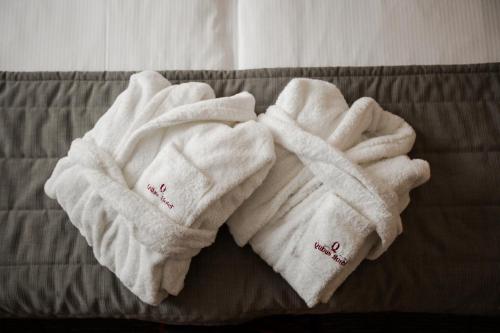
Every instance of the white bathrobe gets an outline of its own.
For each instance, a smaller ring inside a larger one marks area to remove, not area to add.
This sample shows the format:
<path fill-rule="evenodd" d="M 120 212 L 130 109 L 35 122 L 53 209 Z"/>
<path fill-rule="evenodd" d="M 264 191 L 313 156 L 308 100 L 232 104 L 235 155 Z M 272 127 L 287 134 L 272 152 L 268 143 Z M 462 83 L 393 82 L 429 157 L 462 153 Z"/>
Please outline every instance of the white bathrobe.
<path fill-rule="evenodd" d="M 231 97 L 215 98 L 213 90 L 206 84 L 196 82 L 173 85 L 158 73 L 147 71 L 132 76 L 128 87 L 117 99 L 112 106 L 83 138 L 74 140 L 67 156 L 60 160 L 45 185 L 46 194 L 57 200 L 92 248 L 97 260 L 116 274 L 123 284 L 145 302 L 156 305 L 169 294 L 177 295 L 181 291 L 192 257 L 214 241 L 218 228 L 229 216 L 262 182 L 275 160 L 273 138 L 267 129 L 256 121 L 253 96 L 244 92 Z"/>
<path fill-rule="evenodd" d="M 426 181 L 431 176 L 427 162 L 417 159 L 411 160 L 405 154 L 409 152 L 415 140 L 415 132 L 403 119 L 383 110 L 372 98 L 361 98 L 349 108 L 340 91 L 333 85 L 324 81 L 305 79 L 294 79 L 284 89 L 277 100 L 258 120 L 274 134 L 277 160 L 263 184 L 231 217 L 228 224 L 237 243 L 242 247 L 249 242 L 254 251 L 283 276 L 309 306 L 328 301 L 336 289 L 365 257 L 374 259 L 381 255 L 402 231 L 400 213 L 408 204 L 410 190 Z"/>

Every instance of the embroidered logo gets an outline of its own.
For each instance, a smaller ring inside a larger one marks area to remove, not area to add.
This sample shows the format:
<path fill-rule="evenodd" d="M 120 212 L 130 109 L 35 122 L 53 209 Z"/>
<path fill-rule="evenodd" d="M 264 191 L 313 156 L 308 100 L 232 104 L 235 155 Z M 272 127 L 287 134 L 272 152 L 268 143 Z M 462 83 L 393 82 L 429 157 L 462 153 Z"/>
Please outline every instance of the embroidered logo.
<path fill-rule="evenodd" d="M 159 198 L 160 201 L 170 209 L 174 209 L 174 206 L 167 198 L 164 193 L 168 190 L 166 184 L 161 184 L 158 190 L 154 185 L 148 184 L 147 189 L 150 193 Z"/>
<path fill-rule="evenodd" d="M 348 263 L 348 261 L 346 257 L 339 253 L 341 247 L 340 242 L 336 241 L 330 246 L 326 246 L 322 245 L 318 242 L 314 242 L 314 248 L 330 258 L 339 264 L 339 265 L 344 266 Z"/>

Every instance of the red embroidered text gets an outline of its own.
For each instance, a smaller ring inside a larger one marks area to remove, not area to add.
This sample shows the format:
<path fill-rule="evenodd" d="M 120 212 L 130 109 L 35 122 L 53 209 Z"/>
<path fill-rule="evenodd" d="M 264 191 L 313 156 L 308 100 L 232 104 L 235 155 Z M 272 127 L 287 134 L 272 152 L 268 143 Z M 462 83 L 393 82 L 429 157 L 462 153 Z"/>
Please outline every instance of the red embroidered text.
<path fill-rule="evenodd" d="M 174 208 L 174 205 L 167 199 L 163 193 L 167 190 L 167 186 L 165 184 L 161 184 L 158 191 L 154 185 L 148 184 L 147 186 L 147 190 L 154 195 L 159 198 L 161 202 L 167 206 L 170 209 Z"/>
<path fill-rule="evenodd" d="M 338 253 L 337 253 L 340 249 L 340 243 L 336 241 L 330 247 L 319 244 L 321 243 L 315 242 L 314 247 L 317 250 L 328 256 L 333 260 L 342 266 L 346 265 L 348 261 L 345 257 Z"/>

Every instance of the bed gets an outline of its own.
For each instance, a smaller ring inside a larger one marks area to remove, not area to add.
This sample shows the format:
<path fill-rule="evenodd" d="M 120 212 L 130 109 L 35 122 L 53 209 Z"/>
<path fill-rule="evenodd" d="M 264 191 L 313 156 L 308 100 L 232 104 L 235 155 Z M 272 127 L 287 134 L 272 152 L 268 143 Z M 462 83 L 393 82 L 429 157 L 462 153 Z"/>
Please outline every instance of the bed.
<path fill-rule="evenodd" d="M 367 3 L 363 0 L 317 0 L 313 1 L 287 0 L 184 0 L 180 1 L 145 0 L 0 0 L 0 70 L 17 71 L 118 71 L 151 69 L 156 70 L 230 70 L 277 67 L 360 66 L 379 66 L 488 63 L 500 61 L 500 3 L 495 0 L 445 0 L 439 1 L 401 0 L 378 0 Z"/>
<path fill-rule="evenodd" d="M 500 316 L 500 43 L 500 2 L 495 0 L 397 1 L 317 0 L 313 2 L 290 0 L 180 0 L 0 0 L 0 219 L 0 331 L 25 329 L 67 332 L 64 319 L 81 319 L 74 329 L 129 332 L 164 329 L 154 322 L 181 325 L 226 325 L 252 321 L 247 330 L 320 331 L 387 328 L 388 321 L 416 331 L 440 328 L 444 331 L 496 330 Z M 257 113 L 264 112 L 292 77 L 312 77 L 336 83 L 350 103 L 362 96 L 373 96 L 384 108 L 403 117 L 417 130 L 417 141 L 410 155 L 430 161 L 432 180 L 412 192 L 412 202 L 403 215 L 404 233 L 379 260 L 364 262 L 326 304 L 309 310 L 287 283 L 247 247 L 239 249 L 223 226 L 214 245 L 201 252 L 193 261 L 183 292 L 154 308 L 144 304 L 119 283 L 115 276 L 97 263 L 90 249 L 55 201 L 48 199 L 42 187 L 58 159 L 66 154 L 71 140 L 84 134 L 108 108 L 119 93 L 124 90 L 133 71 L 156 69 L 173 82 L 202 81 L 211 85 L 220 97 L 247 90 L 257 98 Z M 146 319 L 149 323 L 110 319 Z"/>
<path fill-rule="evenodd" d="M 161 71 L 171 82 L 200 81 L 209 83 L 220 97 L 246 90 L 256 97 L 258 113 L 265 111 L 292 77 L 310 77 L 334 82 L 344 94 L 349 103 L 362 96 L 372 96 L 386 109 L 403 117 L 417 132 L 417 141 L 410 155 L 430 161 L 432 175 L 431 181 L 411 192 L 412 202 L 403 214 L 404 231 L 385 255 L 375 261 L 365 261 L 346 281 L 327 304 L 308 309 L 287 283 L 247 247 L 238 248 L 225 227 L 221 229 L 215 243 L 194 258 L 184 289 L 179 296 L 167 298 L 159 307 L 147 306 L 120 284 L 111 272 L 97 264 L 90 249 L 55 201 L 44 196 L 43 185 L 58 159 L 66 154 L 72 139 L 80 136 L 90 128 L 125 87 L 132 72 L 0 72 L 0 241 L 0 318 L 131 318 L 177 324 L 208 325 L 237 323 L 264 316 L 291 314 L 328 314 L 389 312 L 500 316 L 500 190 L 500 62 L 474 65 L 298 68 L 215 71 Z"/>

